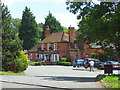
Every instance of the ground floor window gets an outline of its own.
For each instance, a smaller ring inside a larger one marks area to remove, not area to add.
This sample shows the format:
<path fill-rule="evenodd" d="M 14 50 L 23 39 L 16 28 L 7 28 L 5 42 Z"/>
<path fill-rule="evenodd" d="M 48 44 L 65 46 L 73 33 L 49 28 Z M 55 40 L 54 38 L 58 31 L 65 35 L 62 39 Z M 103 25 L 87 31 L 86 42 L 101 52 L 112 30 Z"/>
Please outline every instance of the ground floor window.
<path fill-rule="evenodd" d="M 56 61 L 54 62 L 59 61 L 59 54 L 39 54 L 39 59 L 43 60 L 42 61 L 46 60 L 51 61 Z"/>

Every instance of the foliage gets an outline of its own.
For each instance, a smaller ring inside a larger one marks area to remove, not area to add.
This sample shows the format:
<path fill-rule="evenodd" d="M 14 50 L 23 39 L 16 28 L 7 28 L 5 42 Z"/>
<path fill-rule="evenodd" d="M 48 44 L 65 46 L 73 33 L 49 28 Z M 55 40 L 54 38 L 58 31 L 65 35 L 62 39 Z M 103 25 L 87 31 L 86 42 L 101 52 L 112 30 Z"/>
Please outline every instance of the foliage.
<path fill-rule="evenodd" d="M 12 29 L 16 29 L 15 30 L 19 35 L 19 30 L 21 23 L 21 19 L 17 18 L 14 19 L 13 17 L 11 21 L 12 27 Z"/>
<path fill-rule="evenodd" d="M 36 59 L 35 62 L 38 62 L 39 60 L 40 59 Z"/>
<path fill-rule="evenodd" d="M 28 59 L 26 58 L 28 58 L 26 54 L 25 56 L 25 53 L 21 51 L 20 50 L 20 55 L 16 60 L 15 64 L 16 68 L 16 72 L 20 72 L 24 71 L 28 68 L 29 62 L 28 64 Z"/>
<path fill-rule="evenodd" d="M 39 23 L 37 27 L 38 33 L 37 32 L 38 39 L 37 43 L 38 41 L 39 43 L 42 36 L 43 30 L 43 26 L 44 24 L 43 23 Z"/>
<path fill-rule="evenodd" d="M 59 61 L 66 62 L 67 58 L 63 57 L 59 59 L 61 60 Z"/>
<path fill-rule="evenodd" d="M 105 61 L 116 61 L 117 59 L 115 55 L 111 55 L 113 54 L 113 50 L 107 49 L 105 50 L 103 51 L 105 52 L 97 52 L 97 50 L 94 54 L 93 52 L 91 58 L 94 58 L 99 59 L 99 60 L 104 62 Z"/>
<path fill-rule="evenodd" d="M 6 71 L 0 71 L 0 74 L 5 75 L 23 75 L 23 73 L 15 73 L 10 71 L 4 72 Z"/>
<path fill-rule="evenodd" d="M 41 62 L 29 62 L 30 65 L 35 66 L 41 66 L 42 65 Z"/>
<path fill-rule="evenodd" d="M 75 14 L 78 13 L 80 14 L 76 17 L 79 19 L 83 19 L 79 22 L 79 31 L 83 32 L 81 33 L 83 34 L 79 35 L 79 38 L 81 38 L 85 41 L 87 41 L 88 46 L 91 43 L 96 43 L 96 45 L 101 45 L 103 50 L 107 48 L 106 47 L 110 46 L 109 48 L 115 49 L 113 54 L 111 55 L 117 54 L 117 57 L 120 58 L 120 39 L 117 38 L 120 38 L 120 29 L 119 31 L 120 25 L 120 12 L 119 14 L 120 8 L 120 2 L 101 2 L 100 4 L 96 4 L 93 2 L 72 2 L 70 3 L 68 2 L 65 4 L 70 5 L 66 8 L 71 12 Z"/>
<path fill-rule="evenodd" d="M 60 61 L 63 62 L 71 62 L 71 58 L 62 57 L 61 59 L 60 57 Z"/>
<path fill-rule="evenodd" d="M 19 31 L 19 36 L 22 41 L 23 39 L 23 49 L 27 50 L 31 49 L 34 45 L 38 43 L 39 40 L 37 39 L 39 39 L 38 36 L 37 32 L 38 34 L 37 24 L 35 20 L 35 18 L 32 13 L 31 11 L 30 13 L 30 8 L 25 7 L 25 11 L 23 11 L 22 19 Z"/>
<path fill-rule="evenodd" d="M 48 16 L 45 18 L 45 23 L 43 27 L 43 30 L 42 39 L 46 38 L 45 37 L 45 30 L 48 25 L 50 29 L 50 34 L 53 33 L 63 31 L 63 29 L 59 21 L 57 20 L 56 19 L 53 15 L 52 17 L 52 14 L 49 12 Z"/>
<path fill-rule="evenodd" d="M 101 78 L 99 79 L 103 80 L 104 83 L 108 83 L 107 84 L 106 88 L 117 88 L 115 89 L 120 88 L 120 84 L 119 86 L 120 82 L 119 77 L 120 79 L 120 74 L 114 74 L 112 75 L 98 75 L 97 78 Z"/>
<path fill-rule="evenodd" d="M 66 62 L 71 62 L 71 58 L 67 58 Z"/>
<path fill-rule="evenodd" d="M 66 62 L 60 61 L 56 63 L 59 65 L 70 66 L 71 66 L 71 62 Z"/>
<path fill-rule="evenodd" d="M 22 50 L 22 41 L 20 41 L 20 40 L 15 29 L 12 28 L 11 20 L 11 16 L 9 11 L 8 10 L 7 6 L 4 6 L 6 5 L 0 3 L 1 10 L 2 14 L 2 25 L 1 29 L 2 33 L 2 69 L 5 69 L 3 70 L 8 71 L 9 69 L 9 65 L 15 64 L 15 61 L 20 54 L 19 51 Z"/>

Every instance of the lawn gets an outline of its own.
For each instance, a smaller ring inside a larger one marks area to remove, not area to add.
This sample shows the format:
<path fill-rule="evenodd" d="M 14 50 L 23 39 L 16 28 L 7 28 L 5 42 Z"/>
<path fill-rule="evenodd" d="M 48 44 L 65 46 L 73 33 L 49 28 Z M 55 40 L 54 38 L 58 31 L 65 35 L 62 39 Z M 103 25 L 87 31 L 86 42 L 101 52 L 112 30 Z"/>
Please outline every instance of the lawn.
<path fill-rule="evenodd" d="M 120 74 L 115 74 L 111 75 L 101 75 L 97 76 L 97 80 L 99 77 L 99 81 L 100 79 L 103 83 L 101 84 L 105 84 L 105 87 L 108 88 L 120 88 Z"/>
<path fill-rule="evenodd" d="M 0 74 L 5 75 L 23 75 L 23 71 L 22 73 L 16 73 L 8 71 L 7 72 L 3 71 L 0 71 Z"/>

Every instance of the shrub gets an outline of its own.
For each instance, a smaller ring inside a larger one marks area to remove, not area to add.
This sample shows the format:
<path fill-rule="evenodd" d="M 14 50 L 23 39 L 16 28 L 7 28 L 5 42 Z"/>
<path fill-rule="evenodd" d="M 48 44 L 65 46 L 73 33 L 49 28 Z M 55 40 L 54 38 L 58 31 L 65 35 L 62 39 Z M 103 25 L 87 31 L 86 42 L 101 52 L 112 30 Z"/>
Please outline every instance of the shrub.
<path fill-rule="evenodd" d="M 27 55 L 25 55 L 25 53 L 21 51 L 20 52 L 20 56 L 15 60 L 16 72 L 20 72 L 25 71 L 28 67 L 29 63 L 28 62 Z"/>
<path fill-rule="evenodd" d="M 38 62 L 40 60 L 36 59 L 35 62 Z"/>
<path fill-rule="evenodd" d="M 29 64 L 33 66 L 41 66 L 42 65 L 41 62 L 30 62 Z"/>
<path fill-rule="evenodd" d="M 61 61 L 56 63 L 59 65 L 70 66 L 71 66 L 71 63 L 69 62 L 63 62 Z"/>
<path fill-rule="evenodd" d="M 66 62 L 71 62 L 71 58 L 67 58 Z"/>
<path fill-rule="evenodd" d="M 67 58 L 63 57 L 62 57 L 60 61 L 65 62 L 66 62 Z"/>

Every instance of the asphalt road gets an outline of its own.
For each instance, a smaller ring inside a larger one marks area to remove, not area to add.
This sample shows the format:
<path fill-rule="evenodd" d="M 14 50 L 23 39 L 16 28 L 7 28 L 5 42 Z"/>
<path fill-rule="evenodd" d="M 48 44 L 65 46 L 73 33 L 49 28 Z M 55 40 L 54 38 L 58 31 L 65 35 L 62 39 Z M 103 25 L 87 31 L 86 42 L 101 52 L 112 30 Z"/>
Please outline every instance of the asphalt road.
<path fill-rule="evenodd" d="M 64 89 L 70 88 L 68 89 L 75 88 L 103 88 L 100 84 L 96 82 L 96 77 L 98 74 L 102 74 L 104 73 L 103 70 L 96 70 L 95 72 L 91 72 L 84 70 L 73 70 L 73 67 L 71 66 L 59 66 L 53 65 L 51 66 L 29 66 L 27 70 L 25 72 L 25 76 L 15 76 L 5 75 L 1 75 L 2 77 L 2 79 L 0 80 L 2 83 L 2 88 L 42 88 L 57 89 L 55 88 L 59 89 L 63 89 L 66 88 Z M 119 73 L 116 71 L 114 71 L 114 73 Z M 3 80 L 5 82 L 2 82 Z"/>

